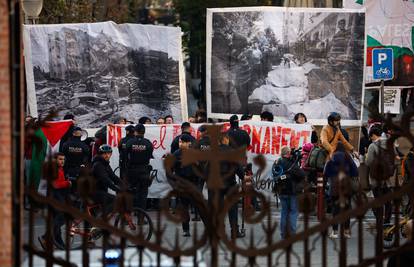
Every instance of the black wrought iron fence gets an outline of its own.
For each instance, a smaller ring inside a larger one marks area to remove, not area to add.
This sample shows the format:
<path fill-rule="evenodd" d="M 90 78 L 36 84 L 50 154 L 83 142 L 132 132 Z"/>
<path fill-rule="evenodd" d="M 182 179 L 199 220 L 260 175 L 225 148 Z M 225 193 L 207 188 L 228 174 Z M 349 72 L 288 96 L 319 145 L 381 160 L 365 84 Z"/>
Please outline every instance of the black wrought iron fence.
<path fill-rule="evenodd" d="M 78 180 L 78 190 L 80 197 L 78 201 L 59 202 L 48 192 L 45 197 L 27 187 L 25 193 L 32 205 L 26 213 L 27 232 L 23 247 L 27 254 L 26 266 L 36 266 L 41 258 L 40 264 L 68 266 L 91 266 L 92 262 L 98 261 L 104 266 L 292 266 L 383 266 L 390 258 L 398 263 L 408 251 L 413 251 L 414 245 L 408 236 L 404 236 L 403 230 L 412 216 L 412 209 L 407 210 L 414 197 L 414 179 L 410 178 L 401 183 L 396 178 L 393 190 L 374 199 L 370 198 L 358 183 L 348 179 L 338 179 L 339 205 L 342 209 L 351 202 L 352 208 L 344 210 L 334 217 L 323 213 L 319 221 L 315 219 L 315 194 L 307 184 L 303 193 L 299 197 L 299 209 L 301 216 L 301 228 L 284 239 L 279 239 L 280 222 L 274 200 L 248 186 L 236 185 L 226 195 L 223 202 L 219 198 L 225 179 L 220 174 L 220 163 L 224 161 L 236 163 L 244 162 L 245 150 L 220 150 L 217 142 L 212 142 L 211 150 L 202 152 L 193 149 L 183 153 L 182 164 L 195 164 L 200 161 L 209 162 L 208 172 L 199 172 L 205 180 L 210 197 L 210 201 L 191 183 L 171 172 L 175 159 L 171 155 L 165 159 L 165 167 L 173 189 L 161 202 L 160 211 L 150 212 L 131 208 L 131 197 L 126 191 L 117 195 L 114 211 L 107 217 L 100 217 L 99 207 L 88 202 L 94 186 L 90 183 L 94 180 L 86 175 Z M 191 237 L 182 237 L 177 227 L 186 219 L 185 213 L 179 208 L 173 213 L 169 205 L 171 198 L 177 196 L 188 198 L 200 214 L 202 222 L 192 224 Z M 414 144 L 414 138 L 410 131 L 410 125 L 414 113 L 405 113 L 399 123 L 387 118 L 385 122 L 392 133 L 388 143 L 391 149 L 395 139 L 404 137 Z M 246 237 L 237 239 L 230 233 L 226 221 L 228 212 L 235 204 L 241 212 L 245 223 Z M 65 222 L 61 229 L 65 246 L 57 251 L 53 235 L 53 218 L 57 211 L 63 214 Z M 383 206 L 391 201 L 393 208 L 393 220 L 388 225 L 383 223 Z M 261 211 L 257 212 L 244 206 L 244 200 L 248 197 L 257 197 L 261 204 Z M 219 140 L 220 126 L 207 126 L 211 140 Z M 332 239 L 329 235 L 330 229 L 334 224 L 339 225 L 339 239 Z M 350 239 L 346 236 L 346 222 L 352 218 L 350 229 L 354 230 L 354 238 Z M 45 232 L 44 248 L 39 247 L 36 237 Z M 373 172 L 378 180 L 386 179 L 383 174 Z M 378 219 L 373 219 L 372 210 L 377 212 Z M 414 174 L 414 165 L 409 167 Z M 53 173 L 53 169 L 49 167 L 48 172 Z M 380 157 L 376 160 L 385 160 Z"/>

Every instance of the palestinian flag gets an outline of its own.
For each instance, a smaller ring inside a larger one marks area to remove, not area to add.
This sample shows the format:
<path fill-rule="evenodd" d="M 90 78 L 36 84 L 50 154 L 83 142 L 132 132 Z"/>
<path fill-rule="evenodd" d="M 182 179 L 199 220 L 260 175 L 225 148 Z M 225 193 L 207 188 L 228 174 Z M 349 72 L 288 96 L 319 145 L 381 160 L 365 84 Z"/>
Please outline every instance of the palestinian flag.
<path fill-rule="evenodd" d="M 388 86 L 414 86 L 414 16 L 412 12 L 414 9 L 414 0 L 405 1 L 397 0 L 377 1 L 379 0 L 344 0 L 343 4 L 345 8 L 366 8 L 367 48 L 367 53 L 366 86 L 375 86 L 379 83 L 372 79 L 373 75 L 372 70 L 372 50 L 376 48 L 392 48 L 394 56 L 394 80 L 384 83 Z"/>
<path fill-rule="evenodd" d="M 58 152 L 61 138 L 63 137 L 73 124 L 74 124 L 72 120 L 64 120 L 62 121 L 50 121 L 46 122 L 44 126 L 43 125 L 41 129 L 48 142 L 48 152 L 53 154 L 54 153 Z"/>

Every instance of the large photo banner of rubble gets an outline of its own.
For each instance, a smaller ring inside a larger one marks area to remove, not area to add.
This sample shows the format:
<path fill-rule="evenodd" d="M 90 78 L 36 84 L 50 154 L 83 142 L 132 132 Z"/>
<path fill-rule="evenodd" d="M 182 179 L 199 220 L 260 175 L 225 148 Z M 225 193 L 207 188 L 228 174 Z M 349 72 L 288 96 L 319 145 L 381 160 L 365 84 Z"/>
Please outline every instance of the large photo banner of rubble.
<path fill-rule="evenodd" d="M 366 29 L 367 41 L 366 78 L 365 82 L 367 87 L 377 87 L 379 82 L 373 80 L 372 55 L 372 50 L 376 48 L 392 48 L 394 56 L 394 80 L 384 82 L 386 86 L 410 87 L 414 87 L 414 1 L 392 0 L 343 0 L 344 7 L 357 9 L 366 8 Z"/>
<path fill-rule="evenodd" d="M 277 117 L 291 121 L 295 113 L 304 112 L 313 124 L 325 124 L 329 113 L 335 111 L 341 114 L 344 125 L 356 125 L 360 121 L 363 95 L 365 36 L 365 15 L 363 10 L 262 7 L 236 8 L 208 9 L 207 16 L 207 107 L 210 117 L 228 118 L 229 114 L 259 114 L 263 111 L 270 111 Z"/>
<path fill-rule="evenodd" d="M 171 114 L 178 123 L 187 115 L 184 74 L 181 53 L 181 28 L 148 25 L 128 24 L 118 25 L 112 22 L 99 23 L 44 25 L 24 25 L 24 42 L 29 112 L 31 116 L 46 115 L 53 107 L 62 114 L 73 113 L 79 126 L 85 128 L 96 128 L 113 122 L 116 118 L 123 117 L 136 122 L 140 116 L 147 116 L 154 119 Z"/>

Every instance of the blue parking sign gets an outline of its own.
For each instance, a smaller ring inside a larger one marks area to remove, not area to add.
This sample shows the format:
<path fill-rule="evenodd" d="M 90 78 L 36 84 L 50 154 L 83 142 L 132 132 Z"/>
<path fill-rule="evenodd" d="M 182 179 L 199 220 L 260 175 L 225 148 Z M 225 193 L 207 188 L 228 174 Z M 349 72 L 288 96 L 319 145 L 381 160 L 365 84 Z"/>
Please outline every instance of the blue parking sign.
<path fill-rule="evenodd" d="M 394 68 L 393 56 L 393 52 L 392 48 L 377 48 L 372 50 L 372 54 L 373 74 L 373 79 L 378 80 L 392 80 L 394 77 Z"/>

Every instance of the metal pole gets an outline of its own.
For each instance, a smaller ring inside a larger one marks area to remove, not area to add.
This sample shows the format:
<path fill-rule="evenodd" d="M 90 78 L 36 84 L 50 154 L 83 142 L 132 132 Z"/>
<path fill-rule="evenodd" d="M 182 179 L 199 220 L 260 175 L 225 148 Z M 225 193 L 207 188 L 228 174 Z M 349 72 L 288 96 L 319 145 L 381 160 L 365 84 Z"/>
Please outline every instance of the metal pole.
<path fill-rule="evenodd" d="M 380 111 L 381 115 L 384 115 L 384 80 L 381 80 L 380 93 L 380 101 L 381 103 L 380 107 Z"/>
<path fill-rule="evenodd" d="M 317 175 L 319 176 L 317 179 L 317 217 L 319 221 L 323 221 L 322 220 L 324 217 L 324 179 L 322 175 Z"/>

